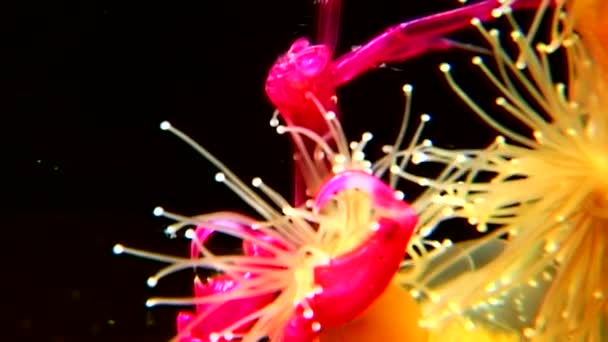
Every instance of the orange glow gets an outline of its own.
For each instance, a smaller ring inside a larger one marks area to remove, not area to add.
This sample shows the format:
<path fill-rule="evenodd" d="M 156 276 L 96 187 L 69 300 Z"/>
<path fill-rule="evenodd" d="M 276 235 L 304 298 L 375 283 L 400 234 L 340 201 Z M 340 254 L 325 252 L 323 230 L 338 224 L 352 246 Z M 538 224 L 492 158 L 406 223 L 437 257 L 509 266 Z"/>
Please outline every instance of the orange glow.
<path fill-rule="evenodd" d="M 428 339 L 426 331 L 417 324 L 420 317 L 420 310 L 418 305 L 409 294 L 394 281 L 385 291 L 360 317 L 345 325 L 324 331 L 321 336 L 320 342 L 340 342 L 344 341 L 353 342 L 384 341 L 409 341 L 414 342 L 427 341 Z"/>
<path fill-rule="evenodd" d="M 608 15 L 608 2 L 604 0 L 572 0 L 568 2 L 570 14 L 573 19 L 575 30 L 579 32 L 583 38 L 587 43 L 587 47 L 596 63 L 602 68 L 607 77 L 608 65 L 608 25 L 606 25 L 606 18 Z"/>

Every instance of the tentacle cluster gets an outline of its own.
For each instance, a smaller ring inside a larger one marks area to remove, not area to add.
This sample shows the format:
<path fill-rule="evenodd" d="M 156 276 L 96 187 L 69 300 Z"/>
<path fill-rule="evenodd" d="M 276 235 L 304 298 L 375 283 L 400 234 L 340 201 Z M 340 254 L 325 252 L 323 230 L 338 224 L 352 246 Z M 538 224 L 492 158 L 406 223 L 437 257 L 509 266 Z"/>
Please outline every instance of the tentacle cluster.
<path fill-rule="evenodd" d="M 492 231 L 479 240 L 455 245 L 452 249 L 457 257 L 438 256 L 432 269 L 413 276 L 404 268 L 401 279 L 418 295 L 429 300 L 425 314 L 428 326 L 438 326 L 448 320 L 463 320 L 470 329 L 480 326 L 490 326 L 502 334 L 542 341 L 561 341 L 567 338 L 577 341 L 599 341 L 605 339 L 608 325 L 608 283 L 603 279 L 608 270 L 608 162 L 608 123 L 606 79 L 588 51 L 585 38 L 575 34 L 576 24 L 570 18 L 563 0 L 555 2 L 547 0 L 542 2 L 528 30 L 524 31 L 507 7 L 502 14 L 511 28 L 509 45 L 505 44 L 500 30 L 485 28 L 478 19 L 472 21 L 492 49 L 493 64 L 482 57 L 473 57 L 473 64 L 499 93 L 493 111 L 502 111 L 526 128 L 515 130 L 487 110 L 453 78 L 450 64 L 442 64 L 441 68 L 452 90 L 491 127 L 501 134 L 494 143 L 484 149 L 466 151 L 434 150 L 434 154 L 443 156 L 448 160 L 471 160 L 461 171 L 463 176 L 451 184 L 431 184 L 439 191 L 433 202 L 448 205 L 449 217 L 465 218 L 481 232 Z M 441 283 L 460 262 L 468 262 L 471 270 L 465 277 Z M 495 254 L 489 263 L 474 257 L 476 253 L 486 259 L 491 253 Z M 567 69 L 565 80 L 555 81 L 556 75 Z M 549 38 L 546 43 L 541 40 L 545 33 Z"/>

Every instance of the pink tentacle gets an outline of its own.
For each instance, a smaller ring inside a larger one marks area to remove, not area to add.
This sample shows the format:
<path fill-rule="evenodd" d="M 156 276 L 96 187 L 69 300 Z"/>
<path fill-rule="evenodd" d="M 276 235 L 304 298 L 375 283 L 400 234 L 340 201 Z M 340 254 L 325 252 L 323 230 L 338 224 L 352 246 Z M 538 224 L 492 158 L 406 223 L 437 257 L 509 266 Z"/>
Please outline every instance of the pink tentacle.
<path fill-rule="evenodd" d="M 391 27 L 377 37 L 360 48 L 344 55 L 332 62 L 331 70 L 335 84 L 340 85 L 368 70 L 376 67 L 383 63 L 403 61 L 431 51 L 448 49 L 454 47 L 445 36 L 467 27 L 473 18 L 478 18 L 483 21 L 492 19 L 492 12 L 502 4 L 497 0 L 486 0 L 474 4 L 420 18 Z M 533 8 L 539 4 L 541 0 L 516 0 L 511 7 L 515 9 Z"/>
<path fill-rule="evenodd" d="M 339 27 L 340 16 L 342 0 L 320 0 L 319 3 L 318 19 L 317 34 L 317 43 L 326 46 L 332 56 L 337 44 Z"/>

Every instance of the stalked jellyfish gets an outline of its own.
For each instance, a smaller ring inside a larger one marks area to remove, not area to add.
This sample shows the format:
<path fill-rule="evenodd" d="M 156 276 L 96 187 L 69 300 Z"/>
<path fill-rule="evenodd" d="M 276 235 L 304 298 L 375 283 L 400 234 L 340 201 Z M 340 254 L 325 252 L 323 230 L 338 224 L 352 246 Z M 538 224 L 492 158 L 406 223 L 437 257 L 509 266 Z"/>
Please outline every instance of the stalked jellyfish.
<path fill-rule="evenodd" d="M 150 287 L 171 273 L 200 267 L 218 273 L 206 279 L 195 278 L 193 298 L 152 298 L 147 305 L 183 305 L 196 307 L 194 312 L 182 312 L 177 317 L 178 334 L 173 341 L 187 342 L 239 340 L 253 342 L 268 338 L 272 341 L 304 342 L 317 340 L 328 341 L 382 338 L 388 340 L 426 340 L 426 332 L 418 327 L 418 307 L 393 278 L 403 262 L 406 252 L 416 258 L 420 251 L 444 251 L 450 244 L 425 239 L 444 216 L 447 204 L 435 202 L 435 193 L 426 193 L 416 199 L 415 209 L 403 201 L 403 193 L 394 189 L 410 164 L 437 162 L 446 168 L 436 178 L 416 178 L 419 185 L 450 184 L 458 178 L 458 173 L 472 167 L 467 160 L 427 157 L 434 147 L 429 140 L 419 141 L 423 125 L 431 119 L 424 114 L 411 142 L 402 148 L 409 117 L 411 86 L 405 85 L 406 115 L 395 143 L 384 148 L 386 156 L 373 163 L 365 158 L 363 150 L 372 135 L 365 132 L 360 141 L 348 142 L 337 116 L 335 88 L 363 72 L 384 62 L 399 61 L 433 50 L 461 46 L 442 36 L 468 25 L 472 17 L 491 18 L 496 11 L 506 9 L 500 2 L 490 0 L 405 23 L 392 28 L 362 47 L 337 59 L 332 60 L 340 1 L 324 1 L 321 5 L 321 45 L 311 46 L 307 40 L 297 40 L 288 53 L 279 59 L 271 71 L 265 89 L 284 120 L 283 126 L 275 115 L 272 123 L 280 134 L 288 133 L 294 141 L 297 165 L 295 202 L 288 201 L 257 177 L 248 186 L 204 148 L 165 121 L 161 127 L 171 132 L 190 145 L 220 170 L 215 179 L 226 185 L 258 213 L 258 219 L 229 212 L 220 212 L 187 217 L 157 208 L 154 214 L 176 220 L 166 231 L 170 236 L 185 230 L 185 236 L 191 240 L 191 257 L 173 257 L 116 245 L 113 251 L 157 260 L 170 264 L 148 280 Z M 242 252 L 224 255 L 212 253 L 206 243 L 212 234 L 229 235 L 241 241 Z M 408 246 L 418 220 L 417 211 L 421 213 L 420 228 Z M 539 1 L 521 0 L 513 3 L 529 7 Z"/>
<path fill-rule="evenodd" d="M 491 127 L 501 134 L 492 145 L 484 149 L 462 151 L 434 150 L 431 155 L 448 160 L 471 160 L 476 161 L 460 169 L 464 176 L 451 184 L 433 184 L 440 193 L 433 201 L 451 206 L 450 217 L 465 218 L 481 232 L 489 231 L 483 238 L 453 246 L 458 255 L 470 255 L 494 249 L 497 255 L 457 280 L 429 288 L 429 279 L 438 275 L 458 258 L 442 260 L 434 273 L 412 278 L 403 270 L 403 280 L 421 297 L 431 298 L 423 313 L 426 325 L 442 327 L 438 332 L 444 342 L 447 338 L 446 322 L 466 322 L 467 331 L 484 330 L 513 341 L 605 341 L 608 337 L 608 229 L 608 80 L 605 67 L 605 25 L 600 25 L 596 13 L 588 18 L 581 15 L 591 10 L 578 4 L 595 4 L 598 11 L 603 5 L 596 1 L 561 1 L 542 1 L 527 31 L 523 30 L 515 17 L 507 9 L 503 14 L 512 29 L 505 38 L 498 29 L 486 29 L 479 20 L 472 21 L 494 52 L 492 58 L 473 57 L 473 65 L 499 93 L 491 112 L 469 91 L 465 91 L 452 74 L 454 67 L 448 64 L 441 65 L 450 87 Z M 411 181 L 416 177 L 394 170 Z"/>
<path fill-rule="evenodd" d="M 175 341 L 210 341 L 238 339 L 245 341 L 256 341 L 267 336 L 273 341 L 313 341 L 323 328 L 342 325 L 352 320 L 365 310 L 386 289 L 398 268 L 417 220 L 414 210 L 403 201 L 394 190 L 369 173 L 355 169 L 345 170 L 324 182 L 308 207 L 294 207 L 258 178 L 253 179 L 252 185 L 270 199 L 270 203 L 262 198 L 203 148 L 165 121 L 161 127 L 170 131 L 191 145 L 219 169 L 216 180 L 225 184 L 256 210 L 263 219 L 255 219 L 233 213 L 214 213 L 190 217 L 185 217 L 156 208 L 155 214 L 177 220 L 177 223 L 167 228 L 167 233 L 172 234 L 190 226 L 195 228 L 186 230 L 186 236 L 192 240 L 192 258 L 182 258 L 165 256 L 117 245 L 115 251 L 154 259 L 171 264 L 147 280 L 151 287 L 165 276 L 184 269 L 205 268 L 222 273 L 203 281 L 195 279 L 195 296 L 191 298 L 158 298 L 149 300 L 147 305 L 196 305 L 196 314 L 182 313 L 178 319 L 178 334 Z M 212 233 L 229 235 L 243 241 L 242 255 L 215 255 L 204 244 Z"/>

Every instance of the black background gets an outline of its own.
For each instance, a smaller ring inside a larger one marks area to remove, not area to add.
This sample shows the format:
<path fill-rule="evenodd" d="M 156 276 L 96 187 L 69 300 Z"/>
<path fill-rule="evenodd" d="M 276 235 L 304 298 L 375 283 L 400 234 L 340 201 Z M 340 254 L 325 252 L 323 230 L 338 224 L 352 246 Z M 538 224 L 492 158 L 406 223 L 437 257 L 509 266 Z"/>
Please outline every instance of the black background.
<path fill-rule="evenodd" d="M 1 275 L 5 329 L 0 330 L 1 341 L 165 341 L 173 335 L 176 308 L 145 308 L 144 303 L 149 296 L 189 295 L 191 274 L 177 275 L 149 290 L 145 282 L 162 264 L 111 253 L 115 242 L 154 251 L 186 255 L 188 246 L 183 239 L 170 240 L 162 233 L 168 222 L 151 214 L 156 205 L 187 215 L 220 210 L 235 210 L 251 214 L 251 210 L 226 188 L 212 180 L 216 170 L 181 141 L 158 127 L 166 119 L 202 144 L 245 180 L 258 176 L 290 199 L 291 173 L 289 142 L 268 125 L 273 109 L 264 95 L 263 84 L 271 64 L 297 37 L 315 35 L 315 7 L 312 0 L 222 1 L 110 1 L 86 5 L 54 1 L 18 8 L 19 19 L 3 22 L 0 98 L 2 169 L 1 187 L 3 268 Z M 470 71 L 468 52 L 452 51 L 428 55 L 367 73 L 339 90 L 340 107 L 347 136 L 358 140 L 362 131 L 373 131 L 377 142 L 368 149 L 374 151 L 395 138 L 403 111 L 402 84 L 414 83 L 413 126 L 422 112 L 432 113 L 433 120 L 425 134 L 439 145 L 477 146 L 487 143 L 495 133 L 474 134 L 471 127 L 479 124 L 449 91 L 437 66 L 444 61 L 462 62 L 465 79 Z M 456 0 L 402 1 L 377 0 L 373 1 L 344 1 L 337 55 L 377 35 L 390 25 L 459 5 Z"/>

